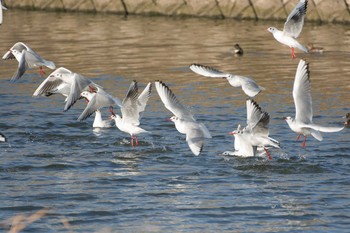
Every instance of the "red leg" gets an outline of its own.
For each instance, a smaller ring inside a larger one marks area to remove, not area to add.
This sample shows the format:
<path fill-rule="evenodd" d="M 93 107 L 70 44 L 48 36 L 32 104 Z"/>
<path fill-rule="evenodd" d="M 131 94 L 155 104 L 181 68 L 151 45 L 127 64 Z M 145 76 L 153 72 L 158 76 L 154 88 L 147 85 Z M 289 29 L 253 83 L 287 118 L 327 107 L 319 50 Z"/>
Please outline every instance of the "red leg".
<path fill-rule="evenodd" d="M 302 144 L 302 147 L 305 148 L 306 146 L 306 142 L 307 136 L 304 136 L 304 140 Z"/>
<path fill-rule="evenodd" d="M 138 139 L 135 135 L 136 145 L 139 146 Z"/>
<path fill-rule="evenodd" d="M 134 146 L 134 138 L 135 137 L 131 136 L 131 144 L 133 148 Z"/>
<path fill-rule="evenodd" d="M 291 49 L 292 57 L 292 59 L 295 59 L 296 57 L 293 46 Z"/>
<path fill-rule="evenodd" d="M 298 141 L 301 135 L 302 134 L 298 134 L 297 139 L 296 137 L 296 141 Z"/>
<path fill-rule="evenodd" d="M 264 149 L 267 155 L 269 160 L 272 160 L 272 158 L 269 152 L 265 146 Z"/>
<path fill-rule="evenodd" d="M 46 73 L 44 71 L 42 66 L 40 66 L 40 74 L 42 78 Z"/>

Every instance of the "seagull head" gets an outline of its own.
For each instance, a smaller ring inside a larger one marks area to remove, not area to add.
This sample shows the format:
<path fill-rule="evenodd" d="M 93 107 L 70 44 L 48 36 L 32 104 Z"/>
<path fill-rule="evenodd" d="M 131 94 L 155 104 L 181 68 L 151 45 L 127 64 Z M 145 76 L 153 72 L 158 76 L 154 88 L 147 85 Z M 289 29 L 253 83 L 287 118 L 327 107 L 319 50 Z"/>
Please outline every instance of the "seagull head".
<path fill-rule="evenodd" d="M 169 121 L 175 122 L 179 120 L 179 118 L 175 116 L 173 116 L 167 119 Z"/>
<path fill-rule="evenodd" d="M 288 124 L 289 125 L 295 120 L 291 117 L 289 116 L 285 117 L 284 119 Z"/>
<path fill-rule="evenodd" d="M 278 30 L 274 27 L 270 27 L 266 30 L 272 33 L 276 32 Z"/>
<path fill-rule="evenodd" d="M 81 98 L 83 98 L 88 102 L 91 100 L 94 94 L 95 93 L 91 93 L 87 91 L 83 91 L 80 95 Z"/>
<path fill-rule="evenodd" d="M 242 128 L 241 130 L 241 126 L 242 125 L 238 124 L 237 129 L 233 131 L 228 133 L 228 134 L 233 135 L 242 134 L 243 132 Z"/>

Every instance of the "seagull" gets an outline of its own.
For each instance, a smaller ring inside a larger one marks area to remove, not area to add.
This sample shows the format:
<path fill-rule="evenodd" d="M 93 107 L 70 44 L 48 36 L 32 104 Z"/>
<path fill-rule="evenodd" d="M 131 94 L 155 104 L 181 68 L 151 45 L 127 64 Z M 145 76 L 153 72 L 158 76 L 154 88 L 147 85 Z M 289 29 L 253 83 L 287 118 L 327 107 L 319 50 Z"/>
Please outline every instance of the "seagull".
<path fill-rule="evenodd" d="M 300 136 L 304 134 L 304 140 L 301 147 L 306 147 L 306 140 L 307 136 L 311 135 L 318 140 L 322 142 L 323 138 L 321 132 L 338 132 L 345 128 L 343 127 L 327 127 L 318 125 L 313 123 L 313 114 L 311 92 L 310 74 L 309 69 L 309 65 L 306 61 L 301 59 L 299 62 L 296 73 L 295 78 L 293 89 L 293 97 L 295 105 L 295 119 L 289 116 L 285 118 L 291 130 L 298 133 L 297 140 L 299 140 Z"/>
<path fill-rule="evenodd" d="M 65 111 L 69 110 L 80 97 L 80 95 L 83 91 L 90 90 L 94 90 L 94 91 L 98 88 L 102 89 L 102 87 L 96 84 L 82 75 L 71 71 L 63 67 L 60 67 L 50 74 L 40 85 L 36 90 L 33 95 L 34 96 L 44 95 L 49 96 L 53 94 L 59 93 L 67 97 L 65 101 L 65 105 L 64 110 Z"/>
<path fill-rule="evenodd" d="M 186 140 L 193 154 L 198 156 L 201 152 L 203 148 L 205 138 L 211 138 L 210 132 L 203 123 L 198 123 L 188 109 L 185 108 L 179 101 L 167 85 L 166 85 L 161 81 L 156 81 L 155 86 L 160 97 L 165 107 L 174 114 L 169 120 L 175 123 L 175 126 L 178 131 L 183 134 L 186 134 Z"/>
<path fill-rule="evenodd" d="M 248 134 L 245 134 L 243 130 L 241 129 L 241 125 L 238 125 L 237 129 L 231 132 L 228 133 L 232 135 L 233 135 L 235 139 L 234 142 L 234 147 L 235 151 L 227 151 L 223 152 L 223 155 L 237 156 L 242 157 L 252 157 L 256 156 L 257 152 L 257 146 L 254 146 L 251 142 L 248 137 Z"/>
<path fill-rule="evenodd" d="M 281 31 L 274 27 L 269 27 L 267 30 L 272 33 L 274 37 L 277 41 L 290 47 L 291 49 L 292 59 L 296 58 L 296 56 L 294 52 L 294 48 L 297 48 L 307 53 L 308 49 L 299 43 L 296 39 L 300 34 L 302 30 L 307 9 L 307 5 L 308 1 L 306 0 L 300 0 L 300 1 L 295 7 L 289 15 L 284 25 L 284 27 L 283 31 Z"/>
<path fill-rule="evenodd" d="M 26 71 L 26 70 L 31 69 L 35 67 L 40 67 L 40 74 L 42 77 L 45 73 L 43 70 L 43 66 L 45 66 L 51 69 L 55 69 L 56 68 L 55 64 L 51 61 L 46 60 L 44 59 L 30 48 L 30 47 L 22 42 L 17 42 L 3 55 L 2 59 L 4 60 L 13 59 L 15 58 L 18 62 L 18 68 L 15 73 L 11 79 L 12 83 L 13 82 L 19 79 Z"/>
<path fill-rule="evenodd" d="M 92 92 L 88 91 L 83 91 L 80 95 L 87 100 L 88 103 L 86 107 L 78 119 L 80 121 L 87 119 L 90 116 L 95 112 L 95 118 L 93 123 L 93 127 L 103 128 L 110 127 L 111 125 L 111 120 L 102 120 L 101 111 L 99 110 L 103 107 L 110 107 L 116 105 L 122 107 L 122 102 L 117 98 L 113 97 L 101 88 L 96 88 L 96 91 Z"/>
<path fill-rule="evenodd" d="M 206 77 L 219 78 L 226 78 L 230 85 L 234 87 L 241 87 L 245 94 L 252 98 L 254 97 L 263 90 L 265 90 L 266 89 L 258 85 L 257 84 L 254 80 L 248 77 L 241 76 L 222 72 L 211 67 L 198 64 L 191 64 L 189 68 L 194 72 L 198 74 Z"/>
<path fill-rule="evenodd" d="M 110 111 L 112 115 L 111 118 L 114 119 L 116 125 L 118 129 L 122 131 L 130 134 L 131 138 L 131 144 L 134 148 L 134 139 L 137 146 L 139 145 L 137 135 L 143 133 L 151 133 L 139 127 L 141 118 L 147 104 L 147 102 L 151 94 L 152 88 L 152 82 L 148 83 L 147 85 L 140 95 L 138 91 L 138 86 L 136 81 L 133 81 L 130 86 L 127 93 L 125 98 L 124 98 L 122 103 L 121 108 L 122 117 L 118 115 L 113 112 L 113 107 L 110 107 Z"/>
<path fill-rule="evenodd" d="M 7 9 L 4 5 L 3 7 L 3 2 L 4 1 L 0 0 L 0 24 L 4 23 L 3 22 L 3 10 L 7 10 Z"/>
<path fill-rule="evenodd" d="M 0 135 L 0 142 L 6 142 L 7 140 L 8 139 L 4 136 L 6 135 L 3 135 L 1 132 Z"/>
<path fill-rule="evenodd" d="M 237 130 L 228 133 L 235 136 L 235 150 L 241 151 L 243 146 L 243 151 L 247 151 L 248 155 L 244 156 L 255 156 L 255 152 L 253 155 L 251 151 L 257 151 L 253 148 L 247 150 L 248 144 L 252 147 L 262 147 L 265 151 L 267 155 L 270 160 L 272 159 L 270 154 L 267 148 L 267 146 L 276 148 L 280 148 L 278 141 L 270 137 L 269 136 L 269 128 L 268 126 L 270 118 L 269 113 L 262 111 L 260 107 L 254 100 L 249 99 L 246 101 L 247 113 L 247 125 L 244 129 L 240 130 L 240 124 Z M 238 138 L 238 142 L 236 141 Z"/>

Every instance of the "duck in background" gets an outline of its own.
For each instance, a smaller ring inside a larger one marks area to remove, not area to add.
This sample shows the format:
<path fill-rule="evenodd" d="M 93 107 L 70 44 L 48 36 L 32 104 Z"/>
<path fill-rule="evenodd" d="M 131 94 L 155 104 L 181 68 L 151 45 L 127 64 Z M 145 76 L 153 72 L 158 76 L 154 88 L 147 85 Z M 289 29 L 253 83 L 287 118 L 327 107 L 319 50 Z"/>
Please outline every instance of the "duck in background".
<path fill-rule="evenodd" d="M 236 43 L 233 47 L 231 51 L 231 53 L 235 55 L 236 56 L 242 56 L 244 52 L 242 48 L 241 48 L 239 44 Z"/>
<path fill-rule="evenodd" d="M 308 51 L 311 53 L 316 53 L 323 54 L 324 50 L 324 48 L 320 47 L 315 47 L 313 43 L 309 43 L 307 46 Z"/>

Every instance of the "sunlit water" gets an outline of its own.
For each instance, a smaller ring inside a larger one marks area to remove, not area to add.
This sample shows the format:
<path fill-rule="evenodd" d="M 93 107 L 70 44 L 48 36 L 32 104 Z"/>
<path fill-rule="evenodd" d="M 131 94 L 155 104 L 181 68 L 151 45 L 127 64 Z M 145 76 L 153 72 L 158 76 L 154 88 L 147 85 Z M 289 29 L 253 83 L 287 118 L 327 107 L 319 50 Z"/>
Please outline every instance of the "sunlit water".
<path fill-rule="evenodd" d="M 129 143 L 129 136 L 113 128 L 97 131 L 92 130 L 92 117 L 84 122 L 75 121 L 85 106 L 85 101 L 77 102 L 69 112 L 63 112 L 63 96 L 33 98 L 32 94 L 41 81 L 37 70 L 30 70 L 16 83 L 8 82 L 17 67 L 17 61 L 1 61 L 0 66 L 0 131 L 7 136 L 9 142 L 0 144 L 0 218 L 2 231 L 8 230 L 11 217 L 22 214 L 30 214 L 45 207 L 50 208 L 49 214 L 26 227 L 26 232 L 61 232 L 67 230 L 61 220 L 69 222 L 68 230 L 75 232 L 100 232 L 104 230 L 115 232 L 347 232 L 350 219 L 350 188 L 349 129 L 339 133 L 325 134 L 322 142 L 308 137 L 306 150 L 295 139 L 297 135 L 290 130 L 283 117 L 294 114 L 292 87 L 298 59 L 292 60 L 289 49 L 275 41 L 265 29 L 269 26 L 283 27 L 283 22 L 218 20 L 187 18 L 140 17 L 132 16 L 126 19 L 120 16 L 99 14 L 29 12 L 10 10 L 5 13 L 4 23 L 0 28 L 0 51 L 3 55 L 17 40 L 25 42 L 46 59 L 86 76 L 104 87 L 113 95 L 123 98 L 131 81 L 136 79 L 142 89 L 148 81 L 161 80 L 168 84 L 183 104 L 189 107 L 199 121 L 207 125 L 213 137 L 207 141 L 201 156 L 195 156 L 190 152 L 184 136 L 178 133 L 171 122 L 164 121 L 172 114 L 165 109 L 155 90 L 142 120 L 142 126 L 153 134 L 138 137 L 141 145 L 133 149 Z M 303 54 L 298 51 L 297 56 L 310 62 L 314 116 L 314 121 L 323 125 L 340 126 L 343 121 L 342 116 L 349 111 L 350 25 L 319 25 L 306 23 L 299 41 L 305 44 L 311 42 L 326 49 L 324 54 Z M 227 133 L 246 121 L 245 96 L 241 89 L 231 87 L 226 81 L 204 78 L 189 71 L 188 67 L 192 62 L 210 65 L 224 71 L 253 77 L 265 90 L 254 99 L 271 115 L 270 135 L 281 142 L 281 150 L 271 149 L 273 160 L 269 161 L 265 158 L 229 158 L 219 155 L 224 151 L 233 149 L 233 138 Z M 242 57 L 234 57 L 229 51 L 236 42 L 246 51 Z M 108 110 L 103 109 L 104 116 L 108 118 Z"/>

